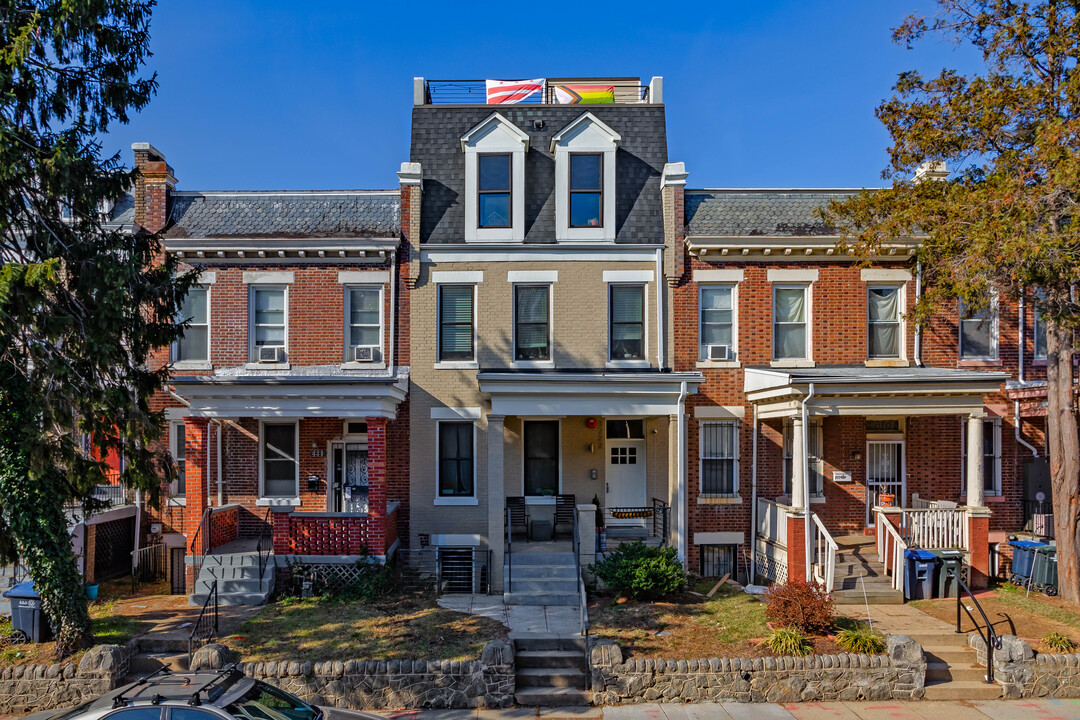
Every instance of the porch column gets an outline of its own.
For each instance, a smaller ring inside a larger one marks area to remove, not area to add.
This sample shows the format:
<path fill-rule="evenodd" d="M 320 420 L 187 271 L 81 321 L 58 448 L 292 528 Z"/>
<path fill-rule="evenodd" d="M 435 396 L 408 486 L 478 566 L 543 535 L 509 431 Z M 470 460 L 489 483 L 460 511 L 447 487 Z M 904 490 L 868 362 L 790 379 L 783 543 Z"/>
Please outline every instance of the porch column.
<path fill-rule="evenodd" d="M 368 508 L 369 520 L 366 524 L 364 540 L 371 554 L 385 556 L 387 550 L 385 540 L 387 536 L 386 527 L 387 481 L 386 472 L 386 441 L 387 419 L 382 417 L 366 417 L 367 431 Z"/>
<path fill-rule="evenodd" d="M 986 416 L 982 413 L 972 413 L 967 419 L 967 434 L 966 445 L 967 449 L 966 466 L 966 478 L 967 482 L 966 497 L 968 507 L 981 507 L 985 506 L 984 495 L 983 421 Z"/>
<path fill-rule="evenodd" d="M 490 570 L 492 591 L 503 592 L 503 571 L 505 544 L 504 532 L 505 498 L 504 475 L 504 424 L 505 416 L 490 414 L 487 417 L 487 436 L 488 463 L 487 467 L 488 487 L 487 497 L 488 509 L 488 543 L 491 554 L 492 566 Z"/>
<path fill-rule="evenodd" d="M 681 503 L 680 482 L 686 482 L 686 478 L 682 476 L 681 449 L 682 443 L 679 433 L 680 429 L 678 414 L 671 414 L 669 418 L 669 480 L 668 491 L 669 517 L 669 546 L 674 547 L 680 554 L 680 558 L 685 564 L 686 558 L 683 554 L 685 526 L 684 519 L 686 512 Z"/>
<path fill-rule="evenodd" d="M 791 506 L 798 509 L 807 509 L 807 499 L 804 493 L 804 484 L 807 465 L 806 450 L 804 445 L 803 422 L 801 416 L 795 416 L 792 420 L 792 460 L 791 483 Z"/>
<path fill-rule="evenodd" d="M 208 502 L 207 484 L 209 476 L 209 420 L 201 417 L 187 417 L 184 422 L 185 434 L 185 460 L 186 486 L 183 531 L 185 535 L 189 554 Z M 193 571 L 195 566 L 188 564 L 185 569 L 186 585 L 189 590 L 194 589 L 195 579 Z M 203 529 L 197 541 L 203 548 L 208 540 L 209 527 Z"/>

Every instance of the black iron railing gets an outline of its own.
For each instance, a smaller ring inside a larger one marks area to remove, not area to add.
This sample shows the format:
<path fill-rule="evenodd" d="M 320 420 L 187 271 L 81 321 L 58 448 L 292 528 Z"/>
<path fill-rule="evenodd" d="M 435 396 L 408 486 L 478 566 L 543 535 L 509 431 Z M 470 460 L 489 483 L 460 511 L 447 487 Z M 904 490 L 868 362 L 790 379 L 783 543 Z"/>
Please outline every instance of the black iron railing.
<path fill-rule="evenodd" d="M 264 592 L 264 574 L 273 546 L 273 539 L 272 522 L 271 518 L 272 508 L 268 508 L 265 514 L 256 547 L 260 588 L 260 593 Z"/>
<path fill-rule="evenodd" d="M 166 576 L 167 562 L 167 549 L 164 544 L 156 543 L 132 552 L 132 594 L 136 593 L 140 584 L 164 580 Z"/>
<path fill-rule="evenodd" d="M 646 538 L 651 538 L 659 541 L 661 545 L 669 545 L 670 535 L 670 507 L 665 501 L 653 497 L 651 505 L 634 507 L 630 506 L 600 508 L 603 514 L 604 526 L 608 528 L 609 541 L 615 539 L 614 534 L 610 531 L 612 527 L 622 525 L 628 528 L 634 528 L 634 521 L 641 521 L 640 528 Z"/>
<path fill-rule="evenodd" d="M 198 582 L 202 566 L 208 553 L 212 550 L 211 533 L 210 525 L 213 513 L 213 508 L 208 506 L 205 510 L 190 544 L 190 550 L 192 555 L 193 571 L 193 582 Z"/>
<path fill-rule="evenodd" d="M 649 84 L 643 84 L 639 78 L 547 78 L 541 90 L 522 100 L 519 104 L 526 105 L 553 104 L 566 104 L 571 101 L 566 90 L 560 91 L 560 87 L 570 86 L 611 87 L 611 102 L 618 104 L 649 103 Z M 425 105 L 464 105 L 487 104 L 486 79 L 471 79 L 467 80 L 427 80 L 425 84 Z"/>
<path fill-rule="evenodd" d="M 971 620 L 976 630 L 984 642 L 987 650 L 987 673 L 984 677 L 984 682 L 991 685 L 994 681 L 994 650 L 1000 648 L 1000 639 L 989 620 L 980 604 L 958 572 L 949 569 L 947 577 L 954 578 L 958 586 L 956 610 L 956 634 L 964 633 L 961 629 L 962 612 L 966 613 Z M 985 632 L 969 608 L 963 601 L 964 594 L 970 599 L 985 624 Z"/>
<path fill-rule="evenodd" d="M 218 619 L 218 582 L 216 578 L 210 585 L 210 589 L 204 602 L 199 616 L 195 623 L 189 636 L 188 665 L 190 668 L 194 652 L 218 635 L 219 628 Z"/>
<path fill-rule="evenodd" d="M 579 617 L 580 631 L 583 638 L 584 646 L 585 688 L 588 691 L 590 682 L 589 623 L 586 590 L 580 564 L 581 548 L 581 542 L 579 522 L 579 514 L 576 509 L 573 515 L 573 550 L 579 596 Z"/>

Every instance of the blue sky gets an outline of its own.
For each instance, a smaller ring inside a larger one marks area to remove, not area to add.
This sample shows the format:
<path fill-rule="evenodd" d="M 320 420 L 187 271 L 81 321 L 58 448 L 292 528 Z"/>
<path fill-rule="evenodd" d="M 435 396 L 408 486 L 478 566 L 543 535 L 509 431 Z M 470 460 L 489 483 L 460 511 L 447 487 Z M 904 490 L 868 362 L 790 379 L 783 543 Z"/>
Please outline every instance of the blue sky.
<path fill-rule="evenodd" d="M 148 107 L 127 126 L 116 126 L 104 142 L 106 152 L 120 151 L 129 163 L 131 141 L 149 141 L 165 153 L 183 190 L 388 188 L 396 185 L 395 172 L 408 155 L 412 78 L 519 78 L 573 76 L 664 76 L 670 160 L 686 162 L 692 187 L 847 187 L 880 185 L 888 137 L 874 116 L 874 107 L 888 95 L 898 72 L 916 68 L 932 74 L 947 66 L 969 71 L 979 66 L 971 51 L 931 40 L 910 51 L 891 43 L 890 31 L 909 12 L 934 9 L 928 0 L 878 0 L 718 2 L 588 2 L 500 3 L 234 0 L 162 0 L 153 17 L 151 70 L 158 72 L 159 92 Z"/>

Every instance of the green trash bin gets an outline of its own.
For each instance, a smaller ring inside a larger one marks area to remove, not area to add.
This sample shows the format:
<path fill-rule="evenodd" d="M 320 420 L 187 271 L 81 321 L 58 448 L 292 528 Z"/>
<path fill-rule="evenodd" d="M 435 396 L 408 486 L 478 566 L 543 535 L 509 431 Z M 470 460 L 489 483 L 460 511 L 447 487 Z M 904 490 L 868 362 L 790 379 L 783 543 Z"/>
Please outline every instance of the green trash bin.
<path fill-rule="evenodd" d="M 1036 549 L 1032 568 L 1031 587 L 1047 595 L 1053 596 L 1057 595 L 1057 566 L 1056 545 L 1051 545 Z"/>
<path fill-rule="evenodd" d="M 936 597 L 945 598 L 959 596 L 959 585 L 958 580 L 961 576 L 963 563 L 965 554 L 962 550 L 940 549 L 931 552 L 941 560 L 937 569 Z"/>

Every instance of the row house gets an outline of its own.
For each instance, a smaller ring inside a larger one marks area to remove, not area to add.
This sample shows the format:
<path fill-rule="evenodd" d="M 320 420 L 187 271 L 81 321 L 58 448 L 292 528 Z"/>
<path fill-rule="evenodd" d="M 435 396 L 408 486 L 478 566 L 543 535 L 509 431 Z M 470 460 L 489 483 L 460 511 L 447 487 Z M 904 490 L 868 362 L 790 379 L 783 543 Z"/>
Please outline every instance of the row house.
<path fill-rule="evenodd" d="M 988 310 L 946 309 L 921 326 L 909 316 L 922 287 L 913 239 L 897 240 L 865 268 L 837 249 L 837 236 L 817 218 L 816 209 L 853 190 L 688 190 L 686 165 L 668 159 L 662 79 L 549 79 L 539 94 L 511 106 L 485 103 L 484 84 L 415 79 L 409 155 L 392 190 L 325 192 L 179 192 L 163 154 L 144 142 L 133 146 L 141 177 L 117 221 L 163 235 L 165 248 L 200 275 L 183 311 L 191 328 L 168 354 L 173 380 L 159 399 L 169 421 L 169 449 L 178 466 L 161 519 L 171 540 L 189 550 L 189 587 L 231 551 L 280 568 L 295 560 L 341 569 L 361 558 L 382 562 L 392 557 L 446 591 L 504 592 L 512 603 L 578 602 L 578 572 L 599 549 L 629 538 L 671 545 L 694 573 L 776 581 L 801 576 L 822 579 L 842 593 L 854 579 L 834 576 L 837 547 L 863 548 L 893 571 L 898 546 L 955 546 L 967 552 L 974 584 L 996 572 L 996 547 L 1049 512 L 1045 465 L 1045 342 L 1037 312 L 995 301 Z M 537 584 L 523 568 L 538 563 L 556 580 Z M 943 176 L 941 167 L 926 166 L 926 180 Z M 566 99 L 602 98 L 583 107 Z"/>

